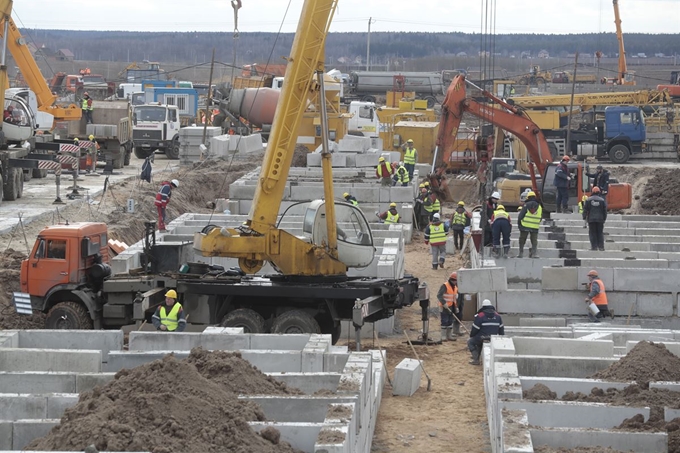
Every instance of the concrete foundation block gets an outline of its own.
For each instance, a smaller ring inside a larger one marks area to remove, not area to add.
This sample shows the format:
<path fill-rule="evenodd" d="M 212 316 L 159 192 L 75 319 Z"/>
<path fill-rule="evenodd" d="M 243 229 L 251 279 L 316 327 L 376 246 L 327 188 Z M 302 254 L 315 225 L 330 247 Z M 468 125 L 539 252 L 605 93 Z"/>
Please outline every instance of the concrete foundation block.
<path fill-rule="evenodd" d="M 557 398 L 562 398 L 568 392 L 580 392 L 586 394 L 590 394 L 591 390 L 595 387 L 603 389 L 614 388 L 620 391 L 631 384 L 631 382 L 613 382 L 594 379 L 585 379 L 554 377 L 533 377 L 521 376 L 521 384 L 523 390 L 529 390 L 535 385 L 539 383 L 544 385 L 557 394 Z"/>
<path fill-rule="evenodd" d="M 539 340 L 535 338 L 521 337 L 513 337 L 512 340 L 515 346 L 515 350 L 518 355 L 554 355 L 580 357 L 613 357 L 614 351 L 614 345 L 613 341 L 603 340 L 592 340 L 549 338 L 543 338 Z"/>
<path fill-rule="evenodd" d="M 59 419 L 45 419 L 43 420 L 18 420 L 13 423 L 13 431 L 12 435 L 13 441 L 12 450 L 21 450 L 32 441 L 38 438 L 43 437 L 48 434 L 51 429 L 59 424 Z"/>
<path fill-rule="evenodd" d="M 422 368 L 418 360 L 405 358 L 396 366 L 393 383 L 393 395 L 398 396 L 411 396 L 416 392 L 419 387 L 422 373 Z"/>
<path fill-rule="evenodd" d="M 506 269 L 502 267 L 494 268 L 470 269 L 462 269 L 458 271 L 458 281 L 459 291 L 466 293 L 470 293 L 496 291 L 507 291 L 507 286 Z"/>
<path fill-rule="evenodd" d="M 44 419 L 47 411 L 47 399 L 45 396 L 22 394 L 0 394 L 0 420 L 40 419 Z"/>
<path fill-rule="evenodd" d="M 526 411 L 522 410 L 503 410 L 501 414 L 500 436 L 502 440 L 503 450 L 504 453 L 534 453 L 531 436 L 529 429 Z"/>
<path fill-rule="evenodd" d="M 37 388 L 43 393 L 72 393 L 76 392 L 76 374 L 70 373 L 25 372 L 0 372 L 0 391 L 7 393 L 35 393 Z"/>
<path fill-rule="evenodd" d="M 175 351 L 180 350 L 185 351 L 189 351 L 193 348 L 201 345 L 202 333 L 189 333 L 185 332 L 168 334 L 167 332 L 157 332 L 131 331 L 129 337 L 129 351 Z"/>
<path fill-rule="evenodd" d="M 513 362 L 517 364 L 518 370 L 520 376 L 540 376 L 582 378 L 586 378 L 618 361 L 619 358 L 586 357 L 546 356 L 524 356 L 517 355 L 513 356 L 497 356 L 496 360 L 502 362 Z"/>
<path fill-rule="evenodd" d="M 513 410 L 522 409 L 526 410 L 529 423 L 535 426 L 552 428 L 559 427 L 568 427 L 577 428 L 582 427 L 607 429 L 620 424 L 624 419 L 629 418 L 637 414 L 642 414 L 647 421 L 649 414 L 649 407 L 635 407 L 612 406 L 601 403 L 589 403 L 556 401 L 552 402 L 545 401 L 539 402 L 519 401 L 499 401 L 499 407 Z"/>
<path fill-rule="evenodd" d="M 236 335 L 220 334 L 215 334 L 203 332 L 200 338 L 200 344 L 204 349 L 213 350 L 218 350 L 235 351 L 245 349 L 250 349 L 250 336 L 245 334 Z"/>
<path fill-rule="evenodd" d="M 519 326 L 528 327 L 566 327 L 566 318 L 560 317 L 551 318 L 539 317 L 532 318 L 519 318 Z"/>
<path fill-rule="evenodd" d="M 13 447 L 13 422 L 9 421 L 0 421 L 0 450 L 5 451 L 11 451 Z"/>
<path fill-rule="evenodd" d="M 288 442 L 293 448 L 307 452 L 314 452 L 314 446 L 320 430 L 323 425 L 322 423 L 301 423 L 263 422 L 249 422 L 250 427 L 255 431 L 258 432 L 267 427 L 272 426 L 280 432 L 282 441 Z"/>
<path fill-rule="evenodd" d="M 78 394 L 56 394 L 54 395 L 50 395 L 46 398 L 47 402 L 47 413 L 46 418 L 51 419 L 60 419 L 62 416 L 65 410 L 76 405 L 79 399 Z"/>
<path fill-rule="evenodd" d="M 603 430 L 554 428 L 530 429 L 532 441 L 534 446 L 545 445 L 555 448 L 574 449 L 578 447 L 588 447 L 597 448 L 605 445 L 617 451 L 633 451 L 643 453 L 654 453 L 667 451 L 668 438 L 666 433 L 629 432 L 614 430 Z"/>
<path fill-rule="evenodd" d="M 572 267 L 542 267 L 541 288 L 547 290 L 578 290 L 578 268 Z"/>
<path fill-rule="evenodd" d="M 6 349 L 0 349 L 0 370 L 7 371 L 48 371 L 81 372 L 100 372 L 102 365 L 102 351 L 73 350 L 57 349 L 46 349 L 8 348 Z"/>
<path fill-rule="evenodd" d="M 637 316 L 662 317 L 669 317 L 673 315 L 674 308 L 673 308 L 676 297 L 672 294 L 644 293 L 637 293 Z"/>
<path fill-rule="evenodd" d="M 47 348 L 66 349 L 97 350 L 101 350 L 103 361 L 106 361 L 109 351 L 114 350 L 119 351 L 123 349 L 124 335 L 123 330 L 96 331 L 72 330 L 28 330 L 19 332 L 19 348 Z"/>
<path fill-rule="evenodd" d="M 646 291 L 653 292 L 678 292 L 678 287 L 677 282 L 680 281 L 680 269 L 632 269 L 616 268 L 614 271 L 614 282 L 613 291 L 635 291 L 642 292 Z"/>
<path fill-rule="evenodd" d="M 116 373 L 80 373 L 75 376 L 75 393 L 80 393 L 91 390 L 97 386 L 104 385 L 114 379 Z"/>
<path fill-rule="evenodd" d="M 250 349 L 257 350 L 302 350 L 310 340 L 312 334 L 249 334 L 250 338 Z"/>

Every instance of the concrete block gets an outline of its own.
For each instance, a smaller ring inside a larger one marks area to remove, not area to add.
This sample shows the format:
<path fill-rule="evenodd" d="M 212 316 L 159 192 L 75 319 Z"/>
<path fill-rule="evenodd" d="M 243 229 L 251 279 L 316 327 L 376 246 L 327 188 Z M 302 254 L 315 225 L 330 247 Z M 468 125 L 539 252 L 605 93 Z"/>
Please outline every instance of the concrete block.
<path fill-rule="evenodd" d="M 596 269 L 600 278 L 604 284 L 607 290 L 613 290 L 614 286 L 614 268 L 598 267 Z M 584 267 L 582 266 L 578 268 L 578 288 L 582 290 L 587 290 L 587 286 L 589 283 L 589 279 L 586 274 L 593 268 Z"/>
<path fill-rule="evenodd" d="M 131 331 L 129 337 L 129 351 L 189 351 L 193 348 L 201 345 L 201 341 L 202 333 L 191 333 L 185 332 L 169 334 L 165 332 L 157 332 Z"/>
<path fill-rule="evenodd" d="M 7 371 L 60 371 L 83 372 L 100 372 L 102 365 L 102 351 L 73 350 L 57 349 L 46 349 L 8 348 L 6 349 L 0 349 L 0 370 Z"/>
<path fill-rule="evenodd" d="M 39 419 L 45 418 L 47 405 L 47 398 L 43 396 L 23 394 L 0 394 L 0 420 Z"/>
<path fill-rule="evenodd" d="M 249 334 L 250 338 L 250 349 L 257 350 L 295 350 L 300 351 L 306 346 L 312 334 Z"/>
<path fill-rule="evenodd" d="M 27 330 L 19 332 L 19 348 L 42 348 L 65 349 L 98 350 L 102 351 L 102 360 L 105 362 L 108 356 L 108 352 L 112 350 L 119 351 L 123 349 L 124 335 L 122 330 L 95 331 L 77 330 Z"/>
<path fill-rule="evenodd" d="M 78 394 L 56 394 L 47 396 L 47 419 L 60 419 L 62 416 L 65 410 L 76 405 L 79 399 Z"/>
<path fill-rule="evenodd" d="M 267 427 L 272 426 L 280 432 L 282 441 L 288 442 L 294 448 L 306 452 L 314 452 L 314 446 L 320 430 L 323 425 L 320 423 L 306 423 L 294 422 L 290 423 L 280 422 L 249 422 L 250 427 L 255 431 L 258 432 Z"/>
<path fill-rule="evenodd" d="M 678 287 L 677 282 L 680 281 L 680 269 L 656 269 L 652 270 L 642 269 L 628 269 L 618 268 L 614 270 L 614 282 L 613 291 L 633 291 L 642 292 L 646 291 L 653 292 L 666 292 L 673 293 L 678 291 Z"/>
<path fill-rule="evenodd" d="M 651 339 L 651 341 L 655 341 L 655 343 L 660 343 L 664 345 L 668 351 L 679 357 L 680 357 L 680 343 L 676 342 L 662 341 Z M 631 351 L 639 341 L 626 341 L 626 353 Z"/>
<path fill-rule="evenodd" d="M 530 318 L 519 318 L 519 326 L 528 327 L 566 327 L 566 318 L 562 317 L 549 318 L 541 317 L 534 317 Z"/>
<path fill-rule="evenodd" d="M 355 164 L 357 168 L 371 168 L 373 169 L 377 167 L 380 155 L 373 153 L 368 153 L 364 154 L 357 154 L 355 157 Z"/>
<path fill-rule="evenodd" d="M 38 438 L 43 437 L 48 434 L 51 429 L 59 424 L 59 419 L 45 419 L 43 420 L 18 420 L 13 423 L 13 431 L 12 435 L 13 441 L 13 450 L 21 450 L 32 441 Z"/>
<path fill-rule="evenodd" d="M 673 315 L 674 308 L 673 307 L 677 296 L 670 294 L 646 293 L 637 293 L 637 316 L 664 317 L 669 317 Z"/>
<path fill-rule="evenodd" d="M 7 393 L 34 393 L 38 390 L 42 393 L 72 393 L 76 392 L 76 374 L 70 373 L 25 372 L 0 372 L 0 391 Z"/>
<path fill-rule="evenodd" d="M 19 332 L 17 331 L 14 332 L 10 331 L 3 331 L 5 332 L 0 331 L 0 347 L 7 348 L 15 348 L 19 347 Z"/>
<path fill-rule="evenodd" d="M 637 414 L 642 414 L 647 421 L 649 414 L 649 407 L 633 407 L 613 406 L 602 403 L 590 403 L 555 401 L 532 402 L 524 400 L 525 401 L 499 401 L 499 407 L 513 410 L 524 409 L 527 413 L 528 421 L 531 425 L 550 428 L 559 427 L 570 427 L 575 428 L 582 427 L 607 429 L 617 426 L 622 423 L 624 419 L 629 418 Z"/>
<path fill-rule="evenodd" d="M 234 351 L 244 349 L 250 349 L 250 336 L 245 334 L 236 335 L 222 334 L 217 334 L 202 332 L 200 339 L 200 344 L 204 349 L 213 350 L 221 350 Z"/>
<path fill-rule="evenodd" d="M 420 384 L 422 369 L 418 360 L 405 358 L 396 366 L 393 382 L 393 395 L 398 396 L 412 396 L 417 390 Z"/>
<path fill-rule="evenodd" d="M 458 281 L 459 291 L 466 293 L 470 293 L 494 291 L 507 291 L 507 286 L 506 269 L 502 267 L 494 268 L 470 269 L 460 269 L 458 272 Z"/>
<path fill-rule="evenodd" d="M 526 337 L 512 337 L 515 348 L 516 354 L 521 355 L 555 355 L 577 357 L 613 357 L 614 350 L 613 349 L 614 345 L 613 341 L 601 340 L 590 340 L 551 338 L 543 338 L 539 339 Z"/>
<path fill-rule="evenodd" d="M 615 430 L 593 430 L 588 428 L 580 429 L 554 428 L 530 429 L 533 445 L 545 445 L 555 448 L 562 448 L 566 450 L 574 449 L 578 447 L 588 447 L 597 448 L 605 445 L 616 451 L 633 451 L 643 453 L 655 453 L 668 451 L 668 439 L 666 433 L 630 432 Z"/>
<path fill-rule="evenodd" d="M 9 421 L 0 421 L 0 450 L 5 451 L 11 451 L 13 447 L 13 422 Z"/>
<path fill-rule="evenodd" d="M 75 377 L 75 393 L 80 393 L 91 390 L 97 386 L 104 385 L 115 378 L 115 373 L 78 373 Z"/>
<path fill-rule="evenodd" d="M 618 361 L 618 358 L 594 357 L 576 357 L 554 356 L 523 356 L 517 355 L 513 356 L 496 356 L 496 362 L 516 362 L 520 376 L 540 376 L 582 378 L 586 378 Z"/>
<path fill-rule="evenodd" d="M 545 290 L 578 290 L 578 268 L 572 267 L 542 267 L 541 288 Z"/>

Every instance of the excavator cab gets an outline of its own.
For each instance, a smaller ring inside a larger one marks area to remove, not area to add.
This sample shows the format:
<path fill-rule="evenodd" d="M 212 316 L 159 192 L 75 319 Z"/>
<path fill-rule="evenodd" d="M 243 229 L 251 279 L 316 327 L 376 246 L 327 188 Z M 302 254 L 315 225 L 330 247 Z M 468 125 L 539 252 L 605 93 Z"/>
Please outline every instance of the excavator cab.
<path fill-rule="evenodd" d="M 569 162 L 568 166 L 570 174 L 572 178 L 569 182 L 568 192 L 569 196 L 568 207 L 576 206 L 583 194 L 589 191 L 589 179 L 580 162 Z M 559 163 L 553 162 L 547 165 L 544 179 L 539 184 L 541 185 L 540 189 L 541 199 L 545 212 L 556 212 L 556 207 L 557 189 L 554 185 L 555 176 L 555 172 Z"/>
<path fill-rule="evenodd" d="M 348 267 L 364 267 L 370 265 L 375 256 L 372 234 L 368 223 L 362 211 L 357 207 L 347 203 L 336 201 L 335 206 L 338 252 L 338 259 Z M 303 233 L 314 245 L 325 246 L 328 242 L 328 237 L 326 221 L 326 205 L 324 200 L 313 200 L 306 209 L 303 224 Z"/>

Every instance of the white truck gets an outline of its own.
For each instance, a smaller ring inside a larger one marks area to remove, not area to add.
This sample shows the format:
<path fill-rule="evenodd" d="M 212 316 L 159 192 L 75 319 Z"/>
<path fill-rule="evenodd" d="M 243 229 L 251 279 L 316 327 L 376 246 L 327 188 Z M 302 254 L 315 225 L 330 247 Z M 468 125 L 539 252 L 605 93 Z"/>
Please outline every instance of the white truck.
<path fill-rule="evenodd" d="M 178 159 L 180 150 L 179 137 L 179 131 L 181 126 L 178 106 L 153 103 L 133 106 L 133 144 L 135 156 L 141 159 L 151 156 L 156 151 L 164 152 L 169 159 Z"/>

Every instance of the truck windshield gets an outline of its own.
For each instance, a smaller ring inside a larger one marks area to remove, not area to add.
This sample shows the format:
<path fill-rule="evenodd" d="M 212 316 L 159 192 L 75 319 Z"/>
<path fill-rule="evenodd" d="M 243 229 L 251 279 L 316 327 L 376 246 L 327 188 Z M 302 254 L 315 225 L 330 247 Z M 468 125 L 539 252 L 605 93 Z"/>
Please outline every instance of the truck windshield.
<path fill-rule="evenodd" d="M 87 84 L 92 83 L 106 83 L 106 82 L 103 76 L 96 75 L 92 75 L 90 76 L 83 76 L 83 83 Z"/>
<path fill-rule="evenodd" d="M 165 121 L 166 117 L 166 108 L 157 106 L 140 106 L 135 108 L 135 113 L 138 121 Z"/>

